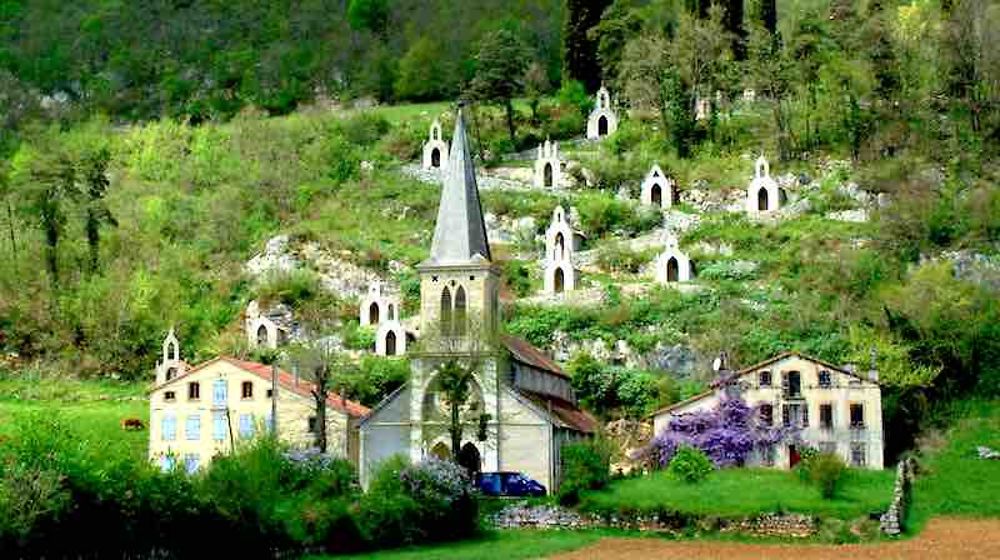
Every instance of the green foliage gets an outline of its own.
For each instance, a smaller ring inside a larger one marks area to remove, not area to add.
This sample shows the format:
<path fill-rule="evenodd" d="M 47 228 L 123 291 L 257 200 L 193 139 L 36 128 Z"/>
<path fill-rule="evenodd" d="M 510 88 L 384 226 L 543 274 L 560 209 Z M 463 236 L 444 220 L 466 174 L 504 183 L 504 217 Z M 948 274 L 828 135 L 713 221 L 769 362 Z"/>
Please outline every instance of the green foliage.
<path fill-rule="evenodd" d="M 602 415 L 617 413 L 634 418 L 640 418 L 651 412 L 655 406 L 666 404 L 660 398 L 664 396 L 661 392 L 658 376 L 644 370 L 635 370 L 617 366 L 608 366 L 598 361 L 588 354 L 582 353 L 573 357 L 567 368 L 571 374 L 573 387 L 579 399 L 591 410 Z"/>
<path fill-rule="evenodd" d="M 694 484 L 704 481 L 714 469 L 712 462 L 708 458 L 701 450 L 688 446 L 682 446 L 677 451 L 668 466 L 667 471 L 672 477 L 690 484 Z"/>
<path fill-rule="evenodd" d="M 577 200 L 577 207 L 580 218 L 580 226 L 592 238 L 601 238 L 613 233 L 620 235 L 634 236 L 650 230 L 660 225 L 661 218 L 654 213 L 644 209 L 640 209 L 633 203 L 612 198 L 590 194 L 580 196 Z"/>
<path fill-rule="evenodd" d="M 582 492 L 603 489 L 610 480 L 610 468 L 611 450 L 609 442 L 599 438 L 588 441 L 563 445 L 561 452 L 562 467 L 561 476 L 561 483 L 558 493 L 558 499 L 561 504 L 568 505 L 575 505 L 579 500 Z"/>
<path fill-rule="evenodd" d="M 803 479 L 818 487 L 823 498 L 828 500 L 836 498 L 838 489 L 847 470 L 847 466 L 839 455 L 835 453 L 813 453 L 808 455 L 804 454 L 801 462 L 797 467 Z"/>
<path fill-rule="evenodd" d="M 405 383 L 409 378 L 410 366 L 407 360 L 374 356 L 364 356 L 356 366 L 344 368 L 341 372 L 335 372 L 335 380 L 338 391 L 348 398 L 360 402 L 366 406 L 371 407 L 376 406 L 386 397 Z"/>
<path fill-rule="evenodd" d="M 623 243 L 607 243 L 600 246 L 597 254 L 596 263 L 602 270 L 619 273 L 637 273 L 652 260 L 652 255 L 647 251 L 640 252 L 631 249 Z"/>
<path fill-rule="evenodd" d="M 298 269 L 287 272 L 271 274 L 258 288 L 257 293 L 260 303 L 265 306 L 279 303 L 288 305 L 294 308 L 318 296 L 321 290 L 319 279 L 316 274 L 308 270 Z"/>
<path fill-rule="evenodd" d="M 577 110 L 581 118 L 586 117 L 593 108 L 594 102 L 592 97 L 587 92 L 582 82 L 575 80 L 564 80 L 560 88 L 557 93 L 557 98 L 560 105 L 573 108 Z"/>

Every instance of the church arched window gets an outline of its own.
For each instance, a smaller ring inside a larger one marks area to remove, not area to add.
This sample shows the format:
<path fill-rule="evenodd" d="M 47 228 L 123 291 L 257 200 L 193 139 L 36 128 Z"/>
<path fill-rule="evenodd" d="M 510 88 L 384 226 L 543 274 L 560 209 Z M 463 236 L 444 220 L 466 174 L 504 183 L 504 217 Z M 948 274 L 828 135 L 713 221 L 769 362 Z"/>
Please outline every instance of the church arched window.
<path fill-rule="evenodd" d="M 467 317 L 467 313 L 466 294 L 463 286 L 459 286 L 455 295 L 455 305 L 454 320 L 455 334 L 460 335 L 465 334 Z"/>
<path fill-rule="evenodd" d="M 256 334 L 257 346 L 266 346 L 268 343 L 268 334 L 267 329 L 265 325 L 260 325 Z"/>
<path fill-rule="evenodd" d="M 451 334 L 452 322 L 452 299 L 450 289 L 446 286 L 442 292 L 441 298 L 440 321 L 442 334 L 447 336 Z"/>

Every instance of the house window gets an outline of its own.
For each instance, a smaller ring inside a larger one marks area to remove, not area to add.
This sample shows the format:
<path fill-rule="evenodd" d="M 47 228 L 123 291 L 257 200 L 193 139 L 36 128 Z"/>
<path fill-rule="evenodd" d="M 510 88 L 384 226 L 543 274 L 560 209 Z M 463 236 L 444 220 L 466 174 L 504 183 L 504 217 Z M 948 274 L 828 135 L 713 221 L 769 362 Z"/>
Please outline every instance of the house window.
<path fill-rule="evenodd" d="M 173 402 L 176 400 L 175 393 L 174 391 L 166 391 L 163 396 L 165 402 Z"/>
<path fill-rule="evenodd" d="M 791 420 L 790 405 L 784 404 L 786 405 L 782 405 L 782 421 L 783 425 L 787 427 L 791 425 Z"/>
<path fill-rule="evenodd" d="M 192 441 L 196 441 L 200 439 L 201 418 L 200 415 L 191 415 L 187 417 L 185 429 L 186 439 Z"/>
<path fill-rule="evenodd" d="M 826 454 L 836 454 L 836 442 L 819 442 L 819 452 Z"/>
<path fill-rule="evenodd" d="M 318 422 L 316 416 L 312 416 L 308 418 L 308 432 L 312 434 L 318 433 Z"/>
<path fill-rule="evenodd" d="M 161 457 L 160 465 L 162 471 L 167 472 L 172 471 L 175 466 L 175 457 L 170 454 L 166 454 Z"/>
<path fill-rule="evenodd" d="M 227 401 L 227 390 L 226 381 L 223 379 L 216 379 L 213 384 L 213 405 L 225 405 Z"/>
<path fill-rule="evenodd" d="M 809 422 L 808 417 L 808 408 L 799 404 L 784 404 L 782 410 L 784 426 L 793 426 L 808 427 Z"/>
<path fill-rule="evenodd" d="M 165 376 L 167 381 L 171 380 L 177 376 L 177 368 L 175 367 L 169 367 L 166 372 L 166 376 Z"/>
<path fill-rule="evenodd" d="M 266 394 L 267 398 L 269 399 L 273 398 L 274 394 L 274 390 L 272 389 L 267 389 Z"/>
<path fill-rule="evenodd" d="M 761 450 L 762 458 L 762 464 L 765 466 L 774 466 L 776 461 L 776 449 L 774 445 L 767 445 Z"/>
<path fill-rule="evenodd" d="M 783 388 L 787 397 L 801 397 L 801 374 L 797 371 L 791 371 L 785 373 L 783 377 Z"/>
<path fill-rule="evenodd" d="M 818 383 L 821 388 L 830 388 L 832 385 L 831 374 L 828 370 L 824 370 L 819 372 L 818 377 Z"/>
<path fill-rule="evenodd" d="M 254 433 L 253 414 L 241 414 L 239 418 L 239 433 L 241 438 L 246 439 L 253 437 Z"/>
<path fill-rule="evenodd" d="M 253 383 L 248 381 L 241 383 L 241 399 L 249 399 L 253 398 Z"/>
<path fill-rule="evenodd" d="M 769 404 L 762 404 L 760 407 L 759 414 L 760 420 L 762 425 L 767 426 L 773 425 L 773 405 Z"/>
<path fill-rule="evenodd" d="M 851 443 L 851 465 L 857 467 L 862 467 L 867 464 L 866 444 L 864 443 Z"/>
<path fill-rule="evenodd" d="M 268 411 L 265 417 L 265 425 L 270 434 L 274 432 L 274 417 L 271 411 Z"/>
<path fill-rule="evenodd" d="M 188 385 L 188 400 L 200 400 L 200 382 L 190 382 Z"/>
<path fill-rule="evenodd" d="M 759 373 L 759 387 L 770 387 L 772 384 L 772 377 L 770 371 L 763 371 Z"/>
<path fill-rule="evenodd" d="M 800 409 L 800 423 L 803 428 L 808 427 L 810 423 L 809 420 L 809 409 L 808 404 L 803 404 Z"/>
<path fill-rule="evenodd" d="M 863 404 L 858 403 L 850 404 L 850 428 L 861 429 L 865 428 L 864 411 Z"/>
<path fill-rule="evenodd" d="M 200 455 L 191 453 L 193 454 L 185 454 L 184 459 L 185 471 L 189 474 L 194 474 L 198 470 L 200 461 Z"/>
<path fill-rule="evenodd" d="M 226 418 L 225 412 L 221 411 L 215 411 L 213 414 L 213 440 L 217 442 L 221 442 L 225 440 L 227 431 Z"/>
<path fill-rule="evenodd" d="M 832 404 L 820 404 L 820 426 L 822 429 L 829 430 L 833 428 L 833 408 Z"/>
<path fill-rule="evenodd" d="M 163 441 L 174 441 L 176 438 L 176 416 L 172 414 L 165 414 L 162 420 L 161 425 L 162 437 Z"/>

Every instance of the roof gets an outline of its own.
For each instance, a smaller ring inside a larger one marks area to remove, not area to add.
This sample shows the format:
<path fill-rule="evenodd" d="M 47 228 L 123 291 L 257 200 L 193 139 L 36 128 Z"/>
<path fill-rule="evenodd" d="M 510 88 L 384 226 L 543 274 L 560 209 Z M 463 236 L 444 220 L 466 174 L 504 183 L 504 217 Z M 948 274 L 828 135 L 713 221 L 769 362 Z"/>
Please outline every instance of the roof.
<path fill-rule="evenodd" d="M 558 376 L 568 378 L 569 376 L 549 357 L 540 350 L 523 339 L 509 335 L 504 334 L 500 336 L 500 341 L 503 345 L 511 354 L 513 359 L 525 364 L 554 374 Z"/>
<path fill-rule="evenodd" d="M 472 159 L 462 111 L 460 107 L 456 117 L 455 129 L 447 167 L 444 178 L 434 234 L 429 258 L 422 264 L 431 266 L 462 264 L 491 259 L 484 218 L 478 192 L 475 169 Z"/>
<path fill-rule="evenodd" d="M 178 382 L 219 361 L 223 361 L 241 370 L 259 377 L 267 381 L 271 380 L 273 366 L 260 363 L 241 360 L 235 358 L 222 356 L 204 362 L 173 379 L 152 388 L 151 391 L 155 391 Z M 279 368 L 278 373 L 278 383 L 280 388 L 307 398 L 312 398 L 312 391 L 314 384 L 306 380 L 299 379 L 297 383 L 294 375 Z M 346 399 L 335 393 L 329 392 L 327 402 L 333 409 L 353 417 L 360 418 L 365 416 L 369 413 L 369 409 L 359 403 Z"/>
<path fill-rule="evenodd" d="M 528 400 L 537 407 L 548 414 L 550 421 L 559 428 L 569 429 L 584 433 L 595 433 L 598 424 L 594 417 L 573 404 L 558 398 L 518 388 L 511 388 L 515 393 Z"/>
<path fill-rule="evenodd" d="M 745 375 L 787 358 L 794 357 L 813 362 L 840 373 L 871 383 L 878 385 L 876 381 L 825 361 L 794 351 L 787 351 L 755 364 L 728 374 L 713 381 L 710 385 L 711 389 L 702 393 L 660 409 L 648 415 L 650 417 L 669 412 L 712 395 L 719 387 L 728 384 Z"/>

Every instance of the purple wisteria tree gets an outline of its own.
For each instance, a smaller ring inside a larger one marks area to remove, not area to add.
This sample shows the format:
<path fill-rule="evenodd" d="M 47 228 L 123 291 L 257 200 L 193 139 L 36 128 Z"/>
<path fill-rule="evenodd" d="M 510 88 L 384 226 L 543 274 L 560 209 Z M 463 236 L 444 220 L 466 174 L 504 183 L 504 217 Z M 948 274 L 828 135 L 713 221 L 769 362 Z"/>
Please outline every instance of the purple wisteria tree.
<path fill-rule="evenodd" d="M 744 465 L 753 450 L 763 451 L 781 442 L 795 442 L 800 439 L 801 429 L 797 426 L 764 426 L 759 420 L 758 410 L 747 405 L 741 397 L 722 398 L 714 409 L 680 415 L 671 420 L 666 429 L 657 434 L 644 450 L 644 458 L 654 467 L 666 467 L 678 449 L 684 445 L 702 450 L 717 468 Z"/>

